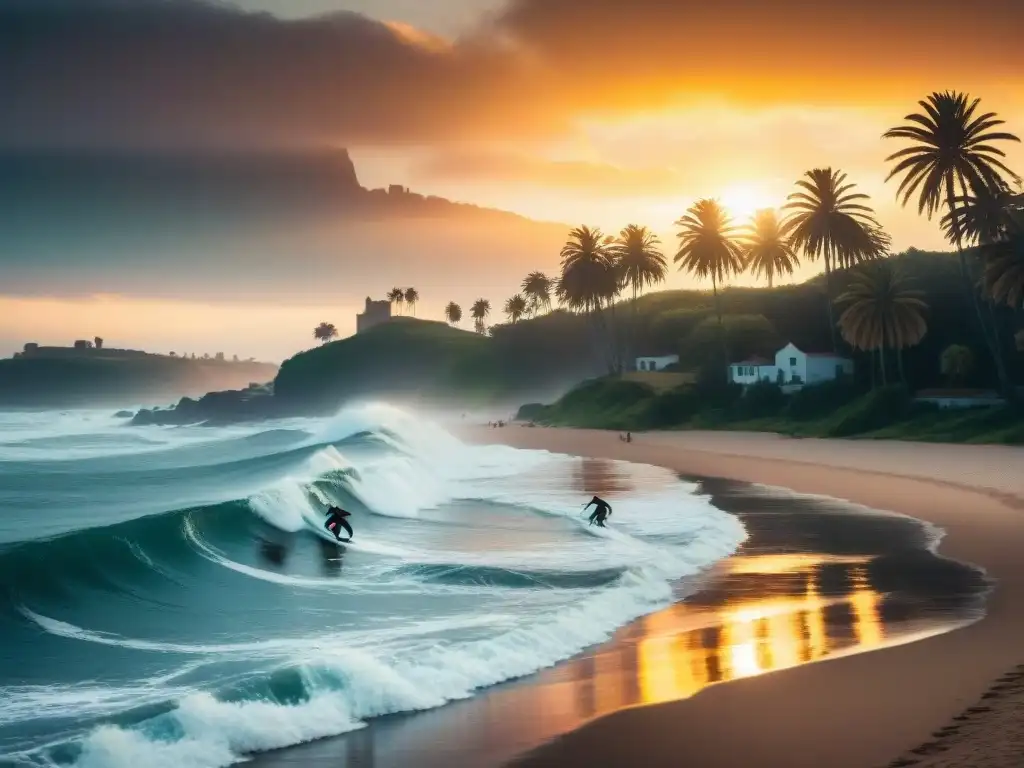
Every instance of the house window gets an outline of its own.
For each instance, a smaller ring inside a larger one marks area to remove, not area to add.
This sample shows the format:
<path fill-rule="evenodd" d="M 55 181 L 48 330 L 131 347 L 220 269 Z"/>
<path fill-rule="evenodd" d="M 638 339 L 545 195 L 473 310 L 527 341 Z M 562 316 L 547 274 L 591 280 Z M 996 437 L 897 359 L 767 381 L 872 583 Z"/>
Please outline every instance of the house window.
<path fill-rule="evenodd" d="M 797 362 L 797 360 L 795 357 L 791 357 L 790 360 L 790 366 L 796 366 Z"/>

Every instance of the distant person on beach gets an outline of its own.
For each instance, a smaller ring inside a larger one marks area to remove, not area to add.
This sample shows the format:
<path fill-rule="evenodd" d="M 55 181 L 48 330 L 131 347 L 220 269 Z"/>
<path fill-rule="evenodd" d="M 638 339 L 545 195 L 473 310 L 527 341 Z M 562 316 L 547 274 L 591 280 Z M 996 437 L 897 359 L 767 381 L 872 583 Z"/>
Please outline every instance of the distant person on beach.
<path fill-rule="evenodd" d="M 331 506 L 327 513 L 327 518 L 325 522 L 325 528 L 333 534 L 338 541 L 346 541 L 351 540 L 354 534 L 353 530 L 345 518 L 350 516 L 350 513 L 336 506 Z M 340 532 L 343 527 L 348 533 L 348 539 L 341 539 Z"/>
<path fill-rule="evenodd" d="M 589 516 L 589 523 L 592 525 L 596 523 L 599 527 L 605 527 L 605 520 L 612 512 L 612 506 L 595 495 L 589 503 L 584 507 L 584 511 L 592 505 L 595 505 L 595 511 Z"/>

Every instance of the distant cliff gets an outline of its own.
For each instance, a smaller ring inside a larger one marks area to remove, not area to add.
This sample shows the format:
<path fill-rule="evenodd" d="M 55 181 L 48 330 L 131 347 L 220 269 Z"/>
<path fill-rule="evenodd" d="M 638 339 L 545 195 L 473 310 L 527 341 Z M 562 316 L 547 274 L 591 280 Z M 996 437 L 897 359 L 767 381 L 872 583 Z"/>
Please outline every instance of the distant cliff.
<path fill-rule="evenodd" d="M 43 347 L 9 359 L 0 359 L 0 408 L 59 408 L 130 405 L 141 402 L 172 401 L 184 396 L 200 395 L 214 390 L 246 387 L 250 384 L 269 382 L 276 374 L 278 366 L 266 363 L 192 359 L 149 354 L 133 350 L 52 348 Z"/>
<path fill-rule="evenodd" d="M 469 302 L 481 295 L 497 301 L 532 270 L 555 271 L 569 226 L 540 222 L 511 213 L 422 195 L 397 184 L 374 190 L 362 186 L 347 152 L 235 153 L 101 153 L 95 152 L 0 153 L 0 269 L 4 294 L 141 295 L 221 304 L 225 301 L 333 305 L 381 293 L 395 284 L 416 286 L 422 296 Z"/>
<path fill-rule="evenodd" d="M 260 153 L 193 152 L 141 153 L 119 152 L 0 152 L 0 173 L 5 183 L 0 186 L 1 220 L 14 215 L 10 207 L 32 209 L 44 205 L 48 211 L 68 209 L 92 213 L 161 210 L 160 206 L 171 205 L 176 218 L 200 216 L 213 205 L 218 214 L 250 214 L 271 205 L 277 214 L 309 214 L 318 210 L 330 210 L 338 215 L 360 218 L 439 216 L 470 216 L 538 223 L 513 213 L 422 195 L 396 184 L 374 190 L 363 187 L 347 149 L 333 151 Z"/>

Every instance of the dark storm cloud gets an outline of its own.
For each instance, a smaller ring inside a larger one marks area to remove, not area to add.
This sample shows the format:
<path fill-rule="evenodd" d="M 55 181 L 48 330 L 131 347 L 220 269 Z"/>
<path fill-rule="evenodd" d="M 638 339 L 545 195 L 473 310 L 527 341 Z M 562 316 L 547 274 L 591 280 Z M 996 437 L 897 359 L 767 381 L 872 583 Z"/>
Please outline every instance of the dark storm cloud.
<path fill-rule="evenodd" d="M 291 21 L 198 0 L 0 0 L 0 142 L 10 145 L 279 145 L 319 143 L 453 142 L 556 134 L 580 115 L 605 114 L 713 95 L 750 103 L 873 104 L 892 99 L 902 104 L 933 89 L 965 88 L 985 96 L 989 87 L 1018 87 L 1024 77 L 1024 3 L 1020 0 L 932 1 L 707 0 L 515 0 L 488 22 L 450 45 L 410 28 L 349 13 Z"/>
<path fill-rule="evenodd" d="M 507 81 L 505 58 L 467 45 L 456 49 L 410 29 L 389 25 L 352 13 L 292 21 L 196 0 L 0 0 L 0 101 L 4 106 L 0 137 L 6 144 L 91 145 L 259 145 L 341 141 L 457 138 L 467 131 L 499 132 L 507 117 L 488 94 Z"/>

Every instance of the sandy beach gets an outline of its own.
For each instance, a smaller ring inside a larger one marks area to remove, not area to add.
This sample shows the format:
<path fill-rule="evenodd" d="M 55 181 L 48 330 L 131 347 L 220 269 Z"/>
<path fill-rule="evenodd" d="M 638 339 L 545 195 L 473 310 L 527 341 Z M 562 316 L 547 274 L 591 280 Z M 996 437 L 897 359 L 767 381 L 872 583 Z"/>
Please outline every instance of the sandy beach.
<path fill-rule="evenodd" d="M 939 550 L 944 556 L 983 567 L 998 584 L 988 600 L 986 618 L 964 628 L 920 641 L 712 686 L 685 700 L 623 710 L 592 722 L 524 756 L 518 763 L 529 768 L 572 764 L 725 767 L 756 765 L 762 768 L 869 768 L 892 765 L 994 768 L 1017 765 L 1024 738 L 1024 642 L 1024 566 L 1019 552 L 1024 538 L 1024 449 L 996 446 L 958 446 L 881 442 L 795 440 L 762 434 L 681 432 L 634 435 L 632 444 L 624 444 L 614 432 L 513 427 L 468 430 L 470 440 L 665 466 L 685 475 L 725 478 L 788 488 L 801 493 L 825 495 L 930 521 L 947 532 Z"/>

